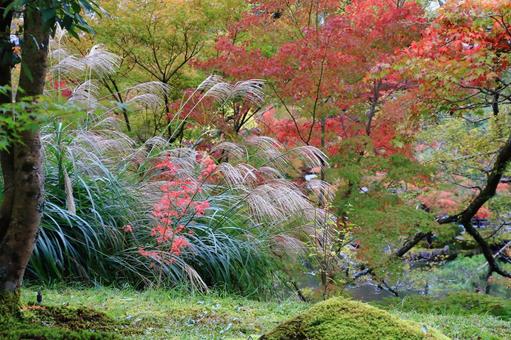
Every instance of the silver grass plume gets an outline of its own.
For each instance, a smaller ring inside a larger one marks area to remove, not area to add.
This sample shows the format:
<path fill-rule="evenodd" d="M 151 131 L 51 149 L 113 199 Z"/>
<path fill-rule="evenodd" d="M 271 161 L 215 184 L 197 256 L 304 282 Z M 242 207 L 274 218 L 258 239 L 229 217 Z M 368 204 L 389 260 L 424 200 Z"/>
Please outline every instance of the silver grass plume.
<path fill-rule="evenodd" d="M 263 89 L 264 85 L 264 81 L 259 79 L 252 79 L 250 80 L 238 82 L 232 87 L 232 91 L 229 99 L 235 100 L 238 99 L 245 99 L 249 101 L 258 106 L 262 105 L 264 102 L 264 94 Z"/>
<path fill-rule="evenodd" d="M 306 182 L 306 187 L 309 191 L 313 193 L 316 199 L 321 200 L 332 201 L 335 195 L 335 194 L 334 190 L 330 183 L 327 182 L 319 179 L 313 179 L 311 180 Z"/>
<path fill-rule="evenodd" d="M 295 185 L 288 181 L 284 180 L 276 180 L 261 185 L 250 190 L 247 199 L 253 218 L 262 222 L 269 219 L 279 221 L 284 221 L 289 219 L 294 216 L 305 216 L 311 211 L 315 209 L 311 202 L 307 199 Z"/>
<path fill-rule="evenodd" d="M 214 75 L 210 75 L 202 82 L 201 83 L 197 88 L 198 91 L 206 92 L 214 86 L 219 83 L 223 83 L 224 82 L 222 78 L 220 76 Z"/>
<path fill-rule="evenodd" d="M 72 55 L 65 56 L 62 53 L 63 58 L 56 58 L 60 61 L 51 67 L 50 70 L 53 73 L 58 73 L 62 75 L 72 75 L 84 71 L 86 67 L 82 60 Z M 63 51 L 62 50 L 57 51 Z"/>
<path fill-rule="evenodd" d="M 263 104 L 264 100 L 264 94 L 263 90 L 264 81 L 256 79 L 237 82 L 234 85 L 224 81 L 222 78 L 215 76 L 209 76 L 204 82 L 199 85 L 198 89 L 204 92 L 204 96 L 214 98 L 219 102 L 223 104 L 231 101 L 242 100 L 247 100 L 259 106 Z"/>
<path fill-rule="evenodd" d="M 76 214 L 76 206 L 75 201 L 73 195 L 73 188 L 71 180 L 66 169 L 65 168 L 63 172 L 64 176 L 64 184 L 66 199 L 66 205 L 67 211 L 74 215 Z"/>
<path fill-rule="evenodd" d="M 321 168 L 328 167 L 329 163 L 328 162 L 328 156 L 323 152 L 317 148 L 312 146 L 301 146 L 290 149 L 289 153 L 296 156 L 302 160 L 306 166 L 313 168 L 314 167 L 319 167 Z"/>
<path fill-rule="evenodd" d="M 143 93 L 145 94 L 140 94 L 130 98 L 126 101 L 126 104 L 131 105 L 129 104 L 134 104 L 144 107 L 142 108 L 153 109 L 157 109 L 164 106 L 164 101 L 160 96 L 150 93 Z"/>
<path fill-rule="evenodd" d="M 245 139 L 245 141 L 247 144 L 255 147 L 257 151 L 256 156 L 257 156 L 265 160 L 271 165 L 275 167 L 281 171 L 286 172 L 290 168 L 289 161 L 289 155 L 285 151 L 284 147 L 276 140 L 270 137 L 266 136 L 251 136 Z"/>
<path fill-rule="evenodd" d="M 143 82 L 133 86 L 126 89 L 126 94 L 128 98 L 133 95 L 147 94 L 151 94 L 163 97 L 169 93 L 170 89 L 169 85 L 159 81 L 151 81 L 147 82 Z"/>
<path fill-rule="evenodd" d="M 83 106 L 89 109 L 93 109 L 97 107 L 99 103 L 96 96 L 99 91 L 98 87 L 94 83 L 92 80 L 88 80 L 78 85 L 73 91 L 71 95 L 68 100 L 68 102 L 76 104 L 80 106 Z"/>
<path fill-rule="evenodd" d="M 223 152 L 228 158 L 229 160 L 233 160 L 240 161 L 246 159 L 247 155 L 247 153 L 246 149 L 242 146 L 238 144 L 230 142 L 222 142 L 212 148 L 211 152 L 219 151 Z"/>
<path fill-rule="evenodd" d="M 231 164 L 227 162 L 223 162 L 218 166 L 217 170 L 223 177 L 226 183 L 231 187 L 239 187 L 244 185 L 245 183 L 244 178 L 245 178 L 239 169 Z"/>
<path fill-rule="evenodd" d="M 103 44 L 97 44 L 92 47 L 87 55 L 83 57 L 83 61 L 90 73 L 92 73 L 101 78 L 102 77 L 111 74 L 115 73 L 119 67 L 120 57 L 117 55 L 106 50 Z"/>

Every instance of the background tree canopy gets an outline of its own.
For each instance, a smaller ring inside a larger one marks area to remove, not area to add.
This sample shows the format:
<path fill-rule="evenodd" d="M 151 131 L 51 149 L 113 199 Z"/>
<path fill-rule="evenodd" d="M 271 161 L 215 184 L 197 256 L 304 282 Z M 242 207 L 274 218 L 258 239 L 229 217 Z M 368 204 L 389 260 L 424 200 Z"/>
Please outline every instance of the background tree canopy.
<path fill-rule="evenodd" d="M 357 330 L 374 338 L 373 329 L 417 337 L 485 338 L 501 326 L 503 339 L 511 335 L 507 302 L 511 272 L 510 186 L 511 132 L 508 126 L 511 103 L 511 4 L 506 0 L 425 1 L 403 0 L 288 0 L 284 1 L 200 0 L 10 1 L 0 1 L 0 302 L 0 319 L 10 320 L 21 336 L 50 332 L 81 332 L 82 326 L 59 325 L 55 317 L 68 311 L 46 306 L 27 307 L 20 290 L 24 278 L 30 294 L 49 284 L 109 286 L 105 290 L 124 287 L 118 294 L 130 294 L 129 289 L 146 290 L 157 295 L 172 292 L 191 299 L 190 292 L 232 294 L 266 301 L 292 299 L 290 310 L 300 311 L 308 304 L 336 296 L 341 298 L 319 304 L 270 332 L 272 322 L 239 330 L 254 320 L 229 320 L 212 335 L 290 337 L 301 333 L 313 338 L 339 337 L 350 332 L 348 324 L 364 322 Z M 365 317 L 331 315 L 347 303 Z M 476 327 L 465 315 L 484 315 L 486 326 Z M 378 309 L 344 299 L 380 300 Z M 27 322 L 58 325 L 29 332 Z M 105 327 L 97 331 L 112 331 L 109 319 L 95 314 Z M 131 322 L 125 334 L 135 336 L 137 326 Z M 454 303 L 457 298 L 470 301 L 470 308 Z M 104 307 L 118 319 L 121 312 Z M 200 323 L 195 314 L 186 318 Z M 183 321 L 170 320 L 181 328 Z"/>

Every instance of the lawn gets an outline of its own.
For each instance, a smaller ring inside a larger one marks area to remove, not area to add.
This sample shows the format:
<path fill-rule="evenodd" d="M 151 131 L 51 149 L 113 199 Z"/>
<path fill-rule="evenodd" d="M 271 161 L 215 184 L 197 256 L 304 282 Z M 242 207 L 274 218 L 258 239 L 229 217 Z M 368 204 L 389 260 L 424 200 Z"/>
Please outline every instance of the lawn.
<path fill-rule="evenodd" d="M 280 323 L 309 308 L 310 304 L 302 303 L 296 300 L 262 302 L 230 295 L 226 296 L 214 293 L 206 295 L 185 293 L 181 291 L 153 289 L 141 291 L 100 287 L 96 288 L 76 288 L 62 287 L 46 288 L 42 289 L 43 301 L 42 306 L 35 305 L 37 288 L 33 287 L 24 289 L 22 295 L 24 315 L 27 319 L 28 327 L 45 326 L 61 327 L 79 331 L 87 329 L 93 332 L 107 331 L 112 337 L 140 339 L 255 339 Z M 406 311 L 389 305 L 386 309 L 400 318 L 416 321 L 426 328 L 435 328 L 453 339 L 511 339 L 511 322 L 492 315 L 485 314 L 461 315 L 422 311 Z M 77 310 L 78 319 L 60 315 L 61 308 L 54 312 L 52 307 L 64 307 L 70 309 L 85 308 Z M 104 319 L 95 314 L 92 310 L 106 314 Z"/>
<path fill-rule="evenodd" d="M 290 317 L 308 308 L 308 305 L 297 301 L 261 302 L 233 296 L 221 296 L 216 294 L 200 295 L 187 294 L 179 291 L 171 290 L 148 290 L 141 292 L 130 289 L 101 288 L 87 289 L 65 288 L 43 289 L 43 305 L 76 307 L 81 306 L 89 307 L 104 313 L 121 324 L 121 331 L 123 335 L 142 339 L 153 338 L 178 339 L 219 338 L 240 339 L 255 338 Z M 37 289 L 23 289 L 22 299 L 24 304 L 35 303 Z"/>

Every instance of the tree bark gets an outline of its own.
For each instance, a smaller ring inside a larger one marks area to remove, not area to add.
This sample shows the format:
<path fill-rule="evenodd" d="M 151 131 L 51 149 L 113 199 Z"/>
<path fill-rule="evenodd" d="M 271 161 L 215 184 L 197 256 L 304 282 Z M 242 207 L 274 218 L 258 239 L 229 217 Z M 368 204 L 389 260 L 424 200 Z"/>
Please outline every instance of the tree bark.
<path fill-rule="evenodd" d="M 5 8 L 9 3 L 9 1 L 0 0 L 0 86 L 11 86 L 12 51 L 12 46 L 10 42 L 10 38 L 12 17 L 12 12 L 7 12 L 6 14 Z M 0 93 L 0 104 L 9 103 L 11 99 L 9 93 L 5 95 Z"/>
<path fill-rule="evenodd" d="M 12 46 L 10 42 L 10 38 L 12 17 L 12 12 L 5 12 L 5 8 L 8 4 L 8 1 L 0 0 L 0 87 L 11 88 L 12 50 Z M 14 187 L 8 183 L 13 183 L 12 177 L 13 169 L 12 153 L 9 149 L 0 151 L 0 162 L 2 177 L 4 185 L 3 192 L 3 200 L 0 206 L 0 243 L 5 235 L 10 219 L 10 212 L 12 208 L 12 203 L 14 191 Z M 10 90 L 4 93 L 0 93 L 0 105 L 5 105 L 12 101 L 12 95 Z"/>
<path fill-rule="evenodd" d="M 9 154 L 10 158 L 2 158 L 2 164 L 11 169 L 13 174 L 4 185 L 13 190 L 12 202 L 10 204 L 9 222 L 0 243 L 0 302 L 10 303 L 5 309 L 12 312 L 16 311 L 19 298 L 19 291 L 26 268 L 33 250 L 41 218 L 43 199 L 43 180 L 41 146 L 40 136 L 38 130 L 29 130 L 21 133 L 21 140 L 14 143 Z M 37 9 L 27 6 L 24 13 L 24 43 L 22 47 L 22 62 L 19 87 L 17 98 L 35 102 L 38 96 L 43 93 L 46 75 L 49 33 L 43 26 L 41 14 Z"/>

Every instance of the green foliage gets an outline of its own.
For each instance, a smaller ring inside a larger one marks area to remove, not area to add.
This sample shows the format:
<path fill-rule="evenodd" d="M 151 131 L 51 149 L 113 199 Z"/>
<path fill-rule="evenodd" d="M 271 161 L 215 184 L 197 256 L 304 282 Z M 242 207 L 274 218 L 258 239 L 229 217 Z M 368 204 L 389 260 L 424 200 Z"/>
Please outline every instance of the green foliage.
<path fill-rule="evenodd" d="M 431 214 L 417 207 L 416 196 L 409 187 L 411 182 L 421 186 L 421 181 L 430 175 L 431 170 L 428 166 L 424 166 L 401 154 L 394 154 L 387 157 L 382 157 L 375 155 L 371 142 L 366 138 L 352 139 L 344 143 L 340 153 L 333 158 L 336 166 L 328 172 L 328 176 L 332 181 L 340 181 L 334 203 L 338 216 L 344 216 L 351 228 L 353 237 L 359 243 L 360 247 L 357 252 L 357 257 L 367 263 L 381 277 L 395 278 L 403 267 L 402 261 L 395 256 L 395 250 L 401 247 L 410 237 L 419 232 L 439 231 L 438 226 Z"/>
<path fill-rule="evenodd" d="M 397 310 L 405 312 L 412 312 L 428 314 L 457 315 L 489 315 L 500 318 L 507 321 L 511 320 L 511 301 L 502 298 L 484 294 L 461 292 L 451 293 L 446 296 L 441 298 L 429 296 L 412 295 L 402 299 L 396 298 L 389 298 L 375 304 L 388 310 Z"/>
<path fill-rule="evenodd" d="M 312 307 L 307 311 L 284 323 L 265 335 L 262 339 L 448 339 L 435 329 L 428 329 L 413 322 L 401 320 L 387 312 L 363 303 L 340 298 L 334 298 L 317 304 Z"/>
<path fill-rule="evenodd" d="M 75 37 L 79 39 L 77 31 L 81 30 L 84 31 L 92 32 L 91 28 L 88 24 L 85 18 L 85 14 L 89 14 L 94 13 L 99 14 L 99 6 L 97 2 L 93 0 L 68 0 L 64 1 L 52 0 L 39 0 L 35 1 L 27 0 L 14 0 L 6 7 L 6 11 L 12 10 L 16 11 L 26 7 L 30 7 L 39 11 L 41 15 L 45 29 L 53 33 L 55 32 L 57 25 L 66 30 Z"/>
<path fill-rule="evenodd" d="M 506 137 L 509 133 L 509 127 L 510 120 L 509 115 L 490 116 L 486 118 L 474 114 L 464 118 L 447 116 L 439 118 L 437 124 L 429 126 L 416 136 L 419 142 L 437 147 L 426 148 L 424 152 L 419 153 L 418 157 L 423 162 L 429 164 L 439 171 L 463 175 L 468 178 L 477 179 L 481 176 L 480 168 L 482 163 L 486 166 L 491 165 L 493 155 L 500 145 L 505 142 Z"/>
<path fill-rule="evenodd" d="M 43 97 L 36 102 L 32 102 L 24 100 L 14 103 L 0 105 L 0 151 L 5 150 L 11 144 L 21 142 L 21 134 L 26 131 L 34 130 L 49 122 L 51 120 L 60 119 L 64 119 L 70 123 L 78 120 L 83 117 L 83 113 L 75 106 L 68 104 L 63 104 L 53 101 L 52 98 Z M 0 93 L 7 89 L 0 87 Z M 18 91 L 22 91 L 20 88 Z"/>
<path fill-rule="evenodd" d="M 18 103 L 0 105 L 0 151 L 6 150 L 10 144 L 20 142 L 22 133 L 33 129 L 37 127 L 40 121 L 35 119 L 40 108 L 44 110 L 40 105 L 22 101 Z M 0 93 L 8 90 L 0 87 Z"/>

